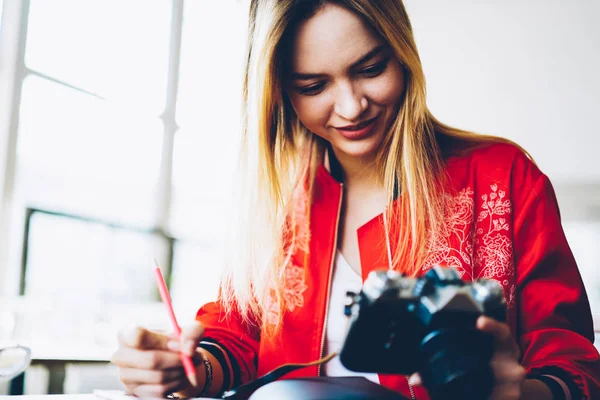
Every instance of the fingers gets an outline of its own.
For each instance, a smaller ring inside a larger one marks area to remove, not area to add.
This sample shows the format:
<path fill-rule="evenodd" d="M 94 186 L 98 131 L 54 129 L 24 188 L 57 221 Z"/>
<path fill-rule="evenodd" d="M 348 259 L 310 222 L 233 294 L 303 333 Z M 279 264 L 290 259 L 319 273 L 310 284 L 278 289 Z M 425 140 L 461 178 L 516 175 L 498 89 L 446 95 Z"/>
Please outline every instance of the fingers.
<path fill-rule="evenodd" d="M 127 386 L 147 384 L 152 384 L 156 385 L 161 384 L 170 384 L 178 381 L 183 382 L 186 378 L 184 368 L 176 368 L 165 370 L 148 370 L 133 368 L 120 368 L 120 380 Z"/>
<path fill-rule="evenodd" d="M 492 362 L 492 367 L 494 371 L 496 383 L 489 400 L 517 400 L 521 398 L 523 381 L 526 375 L 525 369 L 513 361 L 502 361 L 500 362 Z"/>
<path fill-rule="evenodd" d="M 167 345 L 171 338 L 170 336 L 161 333 L 150 331 L 141 327 L 135 327 L 133 328 L 125 329 L 119 332 L 119 343 L 128 347 L 143 350 L 149 350 L 153 349 L 158 350 L 169 350 Z"/>
<path fill-rule="evenodd" d="M 495 385 L 490 399 L 495 400 L 505 400 L 519 399 L 521 394 L 521 387 L 526 375 L 526 370 L 518 362 L 520 350 L 516 342 L 512 336 L 508 325 L 500 322 L 488 317 L 482 316 L 477 321 L 477 328 L 492 335 L 495 340 L 495 351 L 490 363 L 495 379 Z"/>
<path fill-rule="evenodd" d="M 196 321 L 188 326 L 182 327 L 181 334 L 181 338 L 191 340 L 196 343 L 200 341 L 204 334 L 204 326 L 198 321 Z"/>
<path fill-rule="evenodd" d="M 150 349 L 178 351 L 182 350 L 191 355 L 195 352 L 196 345 L 204 335 L 204 328 L 200 322 L 195 322 L 190 325 L 182 328 L 181 333 L 179 348 L 175 348 L 179 345 L 172 343 L 177 341 L 174 334 L 167 335 L 167 334 L 148 330 L 141 327 L 137 327 L 121 330 L 119 333 L 119 343 L 125 346 L 142 350 L 152 350 Z"/>
<path fill-rule="evenodd" d="M 520 354 L 520 350 L 511 334 L 510 328 L 507 324 L 497 321 L 489 317 L 482 316 L 477 319 L 477 328 L 482 331 L 490 334 L 495 338 L 496 346 L 496 351 L 507 355 L 511 358 L 518 359 Z"/>
<path fill-rule="evenodd" d="M 481 330 L 489 333 L 493 335 L 497 340 L 501 341 L 505 341 L 511 338 L 511 334 L 510 329 L 507 324 L 497 321 L 489 317 L 482 316 L 477 319 L 477 328 Z"/>
<path fill-rule="evenodd" d="M 193 324 L 186 327 L 182 328 L 180 340 L 179 342 L 174 339 L 170 340 L 167 345 L 170 350 L 175 351 L 181 351 L 191 356 L 193 356 L 196 352 L 197 345 L 200 341 L 204 334 L 204 327 L 198 322 Z"/>
<path fill-rule="evenodd" d="M 500 359 L 501 360 L 495 359 L 490 364 L 494 372 L 496 382 L 516 383 L 519 384 L 525 379 L 526 375 L 526 369 L 512 360 Z"/>
<path fill-rule="evenodd" d="M 121 346 L 113 355 L 111 362 L 121 368 L 134 368 L 146 370 L 161 370 L 181 367 L 181 358 L 178 352 L 155 350 L 142 350 Z"/>
<path fill-rule="evenodd" d="M 182 329 L 180 341 L 173 335 L 151 331 L 144 328 L 138 327 L 122 330 L 119 334 L 119 346 L 111 360 L 119 369 L 120 378 L 126 387 L 128 392 L 136 396 L 146 398 L 163 398 L 166 394 L 181 390 L 188 387 L 189 383 L 183 369 L 180 352 L 183 351 L 192 356 L 194 363 L 198 362 L 199 356 L 196 352 L 197 345 L 204 333 L 204 327 L 199 323 L 195 323 Z"/>

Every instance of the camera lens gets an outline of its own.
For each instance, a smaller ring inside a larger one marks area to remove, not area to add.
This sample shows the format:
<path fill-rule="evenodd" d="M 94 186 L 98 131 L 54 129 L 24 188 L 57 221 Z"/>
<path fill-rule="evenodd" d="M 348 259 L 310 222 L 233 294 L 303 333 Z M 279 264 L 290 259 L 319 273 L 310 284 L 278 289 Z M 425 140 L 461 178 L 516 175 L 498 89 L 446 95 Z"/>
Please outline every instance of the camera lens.
<path fill-rule="evenodd" d="M 424 383 L 428 388 L 432 400 L 447 399 L 459 399 L 482 400 L 488 398 L 493 387 L 493 375 L 489 364 L 493 350 L 492 336 L 477 330 L 455 329 L 450 328 L 434 330 L 424 337 L 421 346 L 424 361 L 421 373 Z"/>

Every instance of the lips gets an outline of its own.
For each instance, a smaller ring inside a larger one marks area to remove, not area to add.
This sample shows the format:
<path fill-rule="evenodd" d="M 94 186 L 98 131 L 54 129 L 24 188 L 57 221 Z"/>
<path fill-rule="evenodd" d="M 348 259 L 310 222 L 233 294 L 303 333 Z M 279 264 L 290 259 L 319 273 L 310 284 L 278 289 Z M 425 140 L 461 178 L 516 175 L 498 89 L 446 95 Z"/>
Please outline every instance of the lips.
<path fill-rule="evenodd" d="M 363 129 L 364 128 L 374 121 L 377 118 L 372 118 L 374 119 L 371 119 L 355 125 L 348 126 L 337 128 L 338 129 L 347 130 L 351 131 Z"/>
<path fill-rule="evenodd" d="M 342 136 L 348 139 L 353 140 L 357 140 L 362 139 L 368 136 L 372 131 L 379 116 L 371 119 L 360 123 L 359 124 L 342 127 L 335 128 Z"/>

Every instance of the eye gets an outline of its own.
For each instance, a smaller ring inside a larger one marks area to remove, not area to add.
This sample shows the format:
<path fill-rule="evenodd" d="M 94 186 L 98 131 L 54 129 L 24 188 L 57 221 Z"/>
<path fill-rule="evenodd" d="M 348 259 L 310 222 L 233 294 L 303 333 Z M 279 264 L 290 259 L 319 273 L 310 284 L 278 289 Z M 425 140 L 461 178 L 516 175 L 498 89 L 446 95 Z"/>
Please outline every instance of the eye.
<path fill-rule="evenodd" d="M 296 88 L 299 94 L 309 96 L 314 96 L 322 92 L 325 88 L 326 84 L 323 82 L 319 83 L 306 86 Z"/>
<path fill-rule="evenodd" d="M 387 66 L 388 62 L 388 60 L 386 60 L 367 67 L 363 69 L 358 72 L 362 75 L 369 77 L 374 77 L 378 76 L 384 72 Z"/>

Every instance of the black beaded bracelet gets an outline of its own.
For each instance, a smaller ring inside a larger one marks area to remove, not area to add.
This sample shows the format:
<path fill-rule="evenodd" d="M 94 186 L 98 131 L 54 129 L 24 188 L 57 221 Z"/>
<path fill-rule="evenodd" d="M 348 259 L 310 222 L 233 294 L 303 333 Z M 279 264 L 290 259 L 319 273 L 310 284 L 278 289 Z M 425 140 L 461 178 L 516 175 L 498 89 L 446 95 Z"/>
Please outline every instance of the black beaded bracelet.
<path fill-rule="evenodd" d="M 205 369 L 205 381 L 202 390 L 199 395 L 199 397 L 202 397 L 206 395 L 210 388 L 212 384 L 213 376 L 212 368 L 212 364 L 208 358 L 202 354 L 202 358 Z"/>
<path fill-rule="evenodd" d="M 223 377 L 223 383 L 219 389 L 217 393 L 220 394 L 234 386 L 239 384 L 235 378 L 235 373 L 233 383 L 232 382 L 231 372 L 225 357 L 226 357 L 225 353 L 226 349 L 225 349 L 217 342 L 211 339 L 205 338 L 199 345 L 199 347 L 211 354 L 217 361 L 221 365 L 222 369 Z M 232 356 L 228 355 L 229 359 L 232 360 Z"/>

